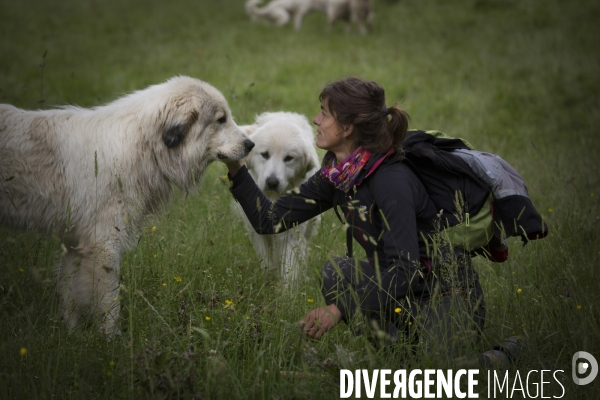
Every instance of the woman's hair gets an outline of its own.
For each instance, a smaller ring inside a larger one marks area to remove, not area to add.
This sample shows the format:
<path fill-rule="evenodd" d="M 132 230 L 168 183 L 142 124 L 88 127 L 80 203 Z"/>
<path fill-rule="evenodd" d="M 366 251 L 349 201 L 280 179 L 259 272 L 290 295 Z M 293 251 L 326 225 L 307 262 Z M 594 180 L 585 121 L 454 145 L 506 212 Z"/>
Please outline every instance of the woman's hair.
<path fill-rule="evenodd" d="M 395 105 L 387 107 L 385 103 L 385 93 L 383 88 L 375 82 L 355 77 L 349 77 L 327 84 L 319 95 L 321 103 L 327 101 L 329 109 L 340 126 L 349 125 L 354 125 L 354 132 L 356 133 L 357 145 L 375 153 L 386 153 L 390 148 L 394 148 L 397 152 L 402 153 L 402 144 L 408 129 L 409 114 Z"/>

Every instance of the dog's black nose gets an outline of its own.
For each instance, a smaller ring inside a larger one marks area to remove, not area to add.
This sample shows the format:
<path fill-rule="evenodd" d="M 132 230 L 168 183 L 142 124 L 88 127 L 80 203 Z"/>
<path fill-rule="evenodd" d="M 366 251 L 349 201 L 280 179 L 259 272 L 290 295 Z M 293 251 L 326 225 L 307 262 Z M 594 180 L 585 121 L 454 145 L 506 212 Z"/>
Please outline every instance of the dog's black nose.
<path fill-rule="evenodd" d="M 278 178 L 274 176 L 271 176 L 266 179 L 266 185 L 267 189 L 272 190 L 277 190 L 278 186 L 279 186 L 279 182 Z"/>
<path fill-rule="evenodd" d="M 256 144 L 252 141 L 248 139 L 246 141 L 245 139 L 244 145 L 248 153 L 249 152 L 253 149 L 253 148 L 255 145 Z"/>

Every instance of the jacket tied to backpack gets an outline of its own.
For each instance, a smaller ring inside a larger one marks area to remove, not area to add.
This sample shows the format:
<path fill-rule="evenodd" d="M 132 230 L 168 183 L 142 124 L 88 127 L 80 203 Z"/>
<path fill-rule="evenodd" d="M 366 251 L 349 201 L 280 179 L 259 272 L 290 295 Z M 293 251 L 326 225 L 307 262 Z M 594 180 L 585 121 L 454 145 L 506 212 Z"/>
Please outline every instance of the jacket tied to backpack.
<path fill-rule="evenodd" d="M 477 151 L 465 139 L 453 138 L 439 131 L 409 130 L 403 145 L 405 155 L 404 162 L 408 164 L 422 182 L 429 196 L 439 211 L 440 227 L 443 237 L 455 247 L 476 254 L 480 254 L 495 262 L 504 262 L 508 256 L 508 243 L 506 238 L 520 236 L 524 244 L 532 240 L 543 238 L 548 234 L 548 228 L 530 200 L 524 180 L 515 169 L 498 155 Z"/>

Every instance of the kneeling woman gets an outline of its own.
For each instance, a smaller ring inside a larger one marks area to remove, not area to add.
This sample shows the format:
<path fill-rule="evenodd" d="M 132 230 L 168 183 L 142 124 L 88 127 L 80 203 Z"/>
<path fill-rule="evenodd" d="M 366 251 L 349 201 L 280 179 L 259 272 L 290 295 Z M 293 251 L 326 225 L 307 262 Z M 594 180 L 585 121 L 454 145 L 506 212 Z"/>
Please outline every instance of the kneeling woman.
<path fill-rule="evenodd" d="M 435 343 L 446 349 L 455 347 L 455 337 L 465 337 L 464 332 L 482 332 L 484 319 L 483 294 L 469 257 L 456 250 L 437 251 L 434 257 L 432 241 L 435 231 L 437 211 L 416 175 L 403 161 L 402 143 L 408 130 L 408 114 L 396 106 L 386 107 L 384 89 L 377 83 L 356 78 L 346 78 L 327 85 L 320 94 L 321 111 L 313 120 L 317 128 L 316 146 L 327 151 L 320 170 L 296 191 L 286 195 L 273 202 L 269 201 L 256 186 L 244 165 L 239 162 L 228 164 L 231 192 L 241 205 L 256 231 L 262 234 L 273 234 L 308 220 L 334 207 L 340 206 L 354 238 L 364 249 L 368 259 L 359 261 L 346 256 L 326 261 L 322 273 L 323 283 L 322 290 L 327 306 L 312 310 L 303 319 L 303 330 L 310 337 L 319 338 L 342 320 L 349 324 L 357 317 L 366 323 L 367 330 L 387 333 L 386 337 L 394 338 L 410 330 L 419 331 L 419 339 L 429 347 Z M 444 268 L 456 272 L 451 278 L 440 270 Z"/>

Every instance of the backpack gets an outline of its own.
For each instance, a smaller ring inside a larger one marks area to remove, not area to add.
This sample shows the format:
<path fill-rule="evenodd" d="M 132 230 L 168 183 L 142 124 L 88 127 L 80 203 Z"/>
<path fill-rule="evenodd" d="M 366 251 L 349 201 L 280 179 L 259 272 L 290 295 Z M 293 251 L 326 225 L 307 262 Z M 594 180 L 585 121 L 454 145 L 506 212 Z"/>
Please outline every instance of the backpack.
<path fill-rule="evenodd" d="M 440 219 L 440 230 L 444 238 L 455 247 L 475 255 L 481 255 L 495 262 L 504 262 L 508 257 L 508 237 L 520 236 L 524 245 L 531 240 L 539 239 L 547 236 L 548 228 L 528 197 L 526 185 L 517 171 L 498 155 L 477 151 L 470 143 L 463 139 L 451 137 L 439 131 L 409 130 L 403 144 L 405 155 L 404 162 L 409 166 L 421 181 L 439 213 Z"/>

